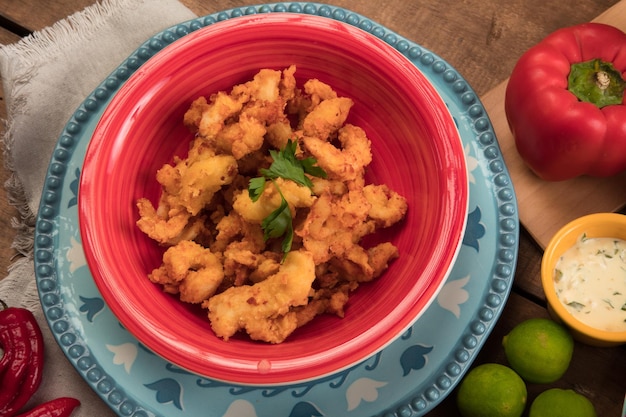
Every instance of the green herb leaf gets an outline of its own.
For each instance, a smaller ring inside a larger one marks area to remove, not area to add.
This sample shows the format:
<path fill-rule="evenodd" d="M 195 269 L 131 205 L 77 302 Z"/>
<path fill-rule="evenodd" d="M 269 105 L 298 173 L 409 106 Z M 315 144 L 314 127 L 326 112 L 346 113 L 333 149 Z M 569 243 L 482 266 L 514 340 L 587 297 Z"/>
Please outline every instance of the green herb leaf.
<path fill-rule="evenodd" d="M 293 222 L 291 221 L 290 221 L 287 226 L 286 230 L 285 231 L 285 236 L 282 243 L 281 248 L 284 255 L 283 258 L 290 252 L 292 246 L 294 234 L 293 226 Z M 289 212 L 289 209 L 286 210 Z"/>
<path fill-rule="evenodd" d="M 248 191 L 250 197 L 253 202 L 257 202 L 264 190 L 268 179 L 272 181 L 281 196 L 281 205 L 264 219 L 261 225 L 264 232 L 264 239 L 284 237 L 282 244 L 282 250 L 285 255 L 291 250 L 293 239 L 293 221 L 288 204 L 275 180 L 281 178 L 292 181 L 312 189 L 313 185 L 311 181 L 305 174 L 326 179 L 327 174 L 323 169 L 315 165 L 318 161 L 311 157 L 300 160 L 296 158 L 297 142 L 289 140 L 284 149 L 280 151 L 273 150 L 269 151 L 273 161 L 268 169 L 259 169 L 261 177 L 252 178 L 249 182 Z"/>
<path fill-rule="evenodd" d="M 250 199 L 255 202 L 259 199 L 265 189 L 266 181 L 265 177 L 250 178 L 248 190 Z"/>
<path fill-rule="evenodd" d="M 602 301 L 606 303 L 611 309 L 614 309 L 614 307 L 610 299 L 603 299 Z"/>
<path fill-rule="evenodd" d="M 304 173 L 314 176 L 325 178 L 327 173 L 321 168 L 316 166 L 316 158 L 306 158 L 302 160 L 297 159 L 295 153 L 297 149 L 297 143 L 289 140 L 282 151 L 270 150 L 273 161 L 269 169 L 261 169 L 260 172 L 265 177 L 270 179 L 281 178 L 293 181 L 301 185 L 311 188 L 313 185 L 311 181 Z"/>
<path fill-rule="evenodd" d="M 281 194 L 281 202 L 280 206 L 264 219 L 261 225 L 264 232 L 264 238 L 266 241 L 272 238 L 278 238 L 284 235 L 285 236 L 282 243 L 282 250 L 285 255 L 291 250 L 293 239 L 293 226 L 291 213 L 287 202 Z"/>
<path fill-rule="evenodd" d="M 554 280 L 556 283 L 560 282 L 560 281 L 563 277 L 563 272 L 559 269 L 555 269 L 554 274 Z"/>
<path fill-rule="evenodd" d="M 573 308 L 577 311 L 581 311 L 585 306 L 585 305 L 575 301 L 571 302 L 566 304 Z"/>
<path fill-rule="evenodd" d="M 327 178 L 327 173 L 320 167 L 314 165 L 318 162 L 315 158 L 310 157 L 299 160 L 303 168 L 304 172 L 312 176 L 322 178 Z"/>

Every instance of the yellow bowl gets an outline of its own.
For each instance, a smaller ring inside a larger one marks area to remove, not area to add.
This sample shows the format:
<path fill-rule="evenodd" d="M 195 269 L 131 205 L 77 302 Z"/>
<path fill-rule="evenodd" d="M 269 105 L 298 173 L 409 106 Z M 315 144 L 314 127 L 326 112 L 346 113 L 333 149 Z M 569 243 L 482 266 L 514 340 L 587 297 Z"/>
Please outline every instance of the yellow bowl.
<path fill-rule="evenodd" d="M 608 237 L 626 240 L 626 215 L 611 213 L 599 213 L 581 217 L 567 224 L 556 233 L 547 246 L 542 259 L 541 272 L 542 284 L 548 305 L 548 309 L 553 319 L 565 324 L 571 331 L 575 339 L 588 345 L 605 347 L 618 345 L 626 343 L 626 332 L 610 332 L 591 327 L 572 316 L 558 298 L 553 280 L 555 266 L 562 254 L 572 247 L 583 233 L 590 238 Z"/>

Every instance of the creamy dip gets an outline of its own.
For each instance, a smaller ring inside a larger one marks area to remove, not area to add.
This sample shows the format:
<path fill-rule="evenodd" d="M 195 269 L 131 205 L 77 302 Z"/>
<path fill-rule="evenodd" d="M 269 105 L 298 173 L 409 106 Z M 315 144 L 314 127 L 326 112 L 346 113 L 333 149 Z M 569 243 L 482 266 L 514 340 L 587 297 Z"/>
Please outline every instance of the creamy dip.
<path fill-rule="evenodd" d="M 557 262 L 554 273 L 554 281 L 558 298 L 566 308 L 575 318 L 588 325 L 601 330 L 616 332 L 626 331 L 626 240 L 611 238 L 588 238 L 583 234 L 572 248 L 568 249 Z"/>

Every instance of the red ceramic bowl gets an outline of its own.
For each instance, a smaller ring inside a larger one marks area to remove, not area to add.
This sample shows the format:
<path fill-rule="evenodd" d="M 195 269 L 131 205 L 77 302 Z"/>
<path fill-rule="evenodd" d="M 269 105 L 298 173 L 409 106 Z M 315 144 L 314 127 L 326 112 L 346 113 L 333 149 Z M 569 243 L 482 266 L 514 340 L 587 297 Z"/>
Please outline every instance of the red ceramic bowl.
<path fill-rule="evenodd" d="M 117 93 L 101 118 L 86 153 L 79 193 L 79 219 L 85 253 L 92 275 L 105 301 L 126 329 L 148 348 L 178 366 L 201 375 L 238 384 L 286 384 L 324 376 L 352 366 L 384 348 L 414 323 L 435 297 L 449 273 L 461 244 L 467 216 L 468 182 L 462 144 L 454 122 L 439 94 L 418 69 L 389 45 L 359 29 L 331 19 L 306 15 L 274 13 L 232 19 L 202 28 L 168 46 L 137 70 Z M 321 315 L 277 346 L 253 341 L 243 336 L 224 342 L 213 334 L 205 311 L 181 302 L 150 282 L 146 275 L 161 264 L 162 249 L 137 229 L 136 199 L 146 196 L 156 202 L 160 189 L 154 173 L 176 155 L 184 156 L 192 135 L 182 124 L 182 116 L 194 98 L 229 88 L 250 79 L 261 68 L 281 69 L 296 63 L 299 83 L 315 77 L 331 85 L 340 95 L 352 98 L 355 103 L 347 121 L 364 128 L 372 142 L 373 159 L 367 178 L 369 182 L 386 183 L 408 199 L 409 208 L 405 221 L 381 236 L 397 245 L 401 255 L 377 281 L 360 287 L 352 296 L 343 319 Z"/>

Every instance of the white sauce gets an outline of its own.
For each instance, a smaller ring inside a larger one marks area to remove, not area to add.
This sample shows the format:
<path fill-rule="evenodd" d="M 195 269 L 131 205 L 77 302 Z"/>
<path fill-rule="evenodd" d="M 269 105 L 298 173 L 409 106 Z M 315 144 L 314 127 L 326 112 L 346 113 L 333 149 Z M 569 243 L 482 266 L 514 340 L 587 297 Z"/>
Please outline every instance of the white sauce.
<path fill-rule="evenodd" d="M 555 267 L 554 280 L 557 294 L 561 302 L 572 315 L 582 322 L 597 329 L 614 332 L 626 332 L 626 240 L 611 238 L 587 238 L 584 234 L 572 248 L 568 249 L 561 257 Z"/>

